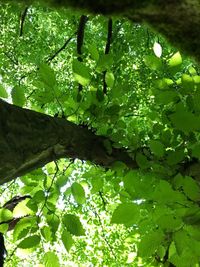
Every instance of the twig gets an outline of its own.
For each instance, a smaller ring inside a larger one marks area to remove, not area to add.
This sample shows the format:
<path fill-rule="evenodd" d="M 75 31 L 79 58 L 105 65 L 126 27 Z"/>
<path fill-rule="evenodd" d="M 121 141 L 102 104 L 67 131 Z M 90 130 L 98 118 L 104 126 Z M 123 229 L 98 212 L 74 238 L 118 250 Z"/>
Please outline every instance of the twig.
<path fill-rule="evenodd" d="M 77 35 L 77 30 L 71 37 L 66 40 L 62 47 L 58 49 L 55 53 L 46 60 L 47 63 L 49 63 L 61 52 L 62 52 L 73 38 L 76 33 Z"/>
<path fill-rule="evenodd" d="M 9 54 L 8 52 L 3 52 L 7 57 L 13 64 L 14 65 L 18 65 L 18 63 L 19 65 L 18 60 L 14 60 Z"/>
<path fill-rule="evenodd" d="M 109 248 L 112 255 L 115 260 L 116 260 L 116 256 L 111 245 L 110 244 L 106 236 L 104 227 L 103 226 L 100 216 L 93 207 L 94 211 L 94 213 L 98 219 L 99 221 L 99 223 L 102 229 L 102 232 L 103 238 L 108 247 Z"/>
<path fill-rule="evenodd" d="M 16 179 L 15 179 L 2 191 L 1 195 L 6 191 L 7 191 L 9 187 L 13 185 L 16 181 Z"/>
<path fill-rule="evenodd" d="M 56 170 L 53 177 L 50 185 L 46 192 L 46 196 L 42 207 L 39 213 L 38 217 L 40 217 L 43 210 L 46 205 L 49 195 L 49 193 L 53 185 L 55 179 L 59 170 L 59 168 L 57 163 L 55 160 Z"/>
<path fill-rule="evenodd" d="M 44 202 L 44 203 L 39 213 L 38 217 L 42 215 L 41 214 L 43 210 L 46 205 L 49 195 L 49 193 L 53 185 L 54 181 L 57 176 L 57 174 L 59 170 L 59 168 L 57 163 L 55 160 L 56 170 L 53 177 L 50 185 L 46 192 L 46 196 Z M 74 163 L 72 162 L 71 162 L 67 165 L 66 170 Z"/>
<path fill-rule="evenodd" d="M 10 262 L 8 261 L 12 260 L 12 258 L 14 254 L 18 247 L 17 245 L 13 250 L 12 252 L 6 260 L 6 262 Z"/>
<path fill-rule="evenodd" d="M 99 195 L 101 199 L 103 204 L 104 210 L 106 210 L 106 204 L 107 204 L 103 196 L 103 194 L 100 190 L 99 193 Z"/>
<path fill-rule="evenodd" d="M 66 115 L 66 119 L 67 119 L 71 116 L 72 116 L 77 113 L 80 107 L 79 105 L 77 108 L 77 109 L 70 114 L 68 115 Z"/>

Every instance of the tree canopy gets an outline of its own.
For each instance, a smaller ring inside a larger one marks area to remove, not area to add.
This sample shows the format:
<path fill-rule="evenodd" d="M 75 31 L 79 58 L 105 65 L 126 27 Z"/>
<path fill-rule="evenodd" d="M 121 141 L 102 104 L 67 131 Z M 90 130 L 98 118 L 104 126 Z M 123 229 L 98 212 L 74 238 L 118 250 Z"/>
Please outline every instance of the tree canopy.
<path fill-rule="evenodd" d="M 200 174 L 200 106 L 200 71 L 199 66 L 160 35 L 145 25 L 132 22 L 126 18 L 117 16 L 109 10 L 109 16 L 95 15 L 85 11 L 74 12 L 70 9 L 55 9 L 35 3 L 31 5 L 9 4 L 1 4 L 0 73 L 0 169 L 1 189 L 0 232 L 4 234 L 7 251 L 6 266 L 36 266 L 40 267 L 75 266 L 200 266 L 200 233 L 199 228 Z M 10 208 L 7 201 L 18 195 L 25 196 L 14 208 Z M 191 48 L 184 46 L 183 50 L 198 58 L 196 49 L 193 54 Z"/>

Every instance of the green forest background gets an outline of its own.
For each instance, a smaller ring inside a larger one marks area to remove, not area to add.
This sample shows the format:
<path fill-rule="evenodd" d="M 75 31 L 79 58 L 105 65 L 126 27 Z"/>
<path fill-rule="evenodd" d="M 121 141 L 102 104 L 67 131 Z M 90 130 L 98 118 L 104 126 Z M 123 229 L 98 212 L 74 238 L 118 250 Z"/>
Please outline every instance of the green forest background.
<path fill-rule="evenodd" d="M 163 266 L 198 267 L 200 262 L 200 204 L 200 162 L 200 70 L 197 64 L 168 43 L 164 38 L 145 25 L 134 24 L 123 18 L 76 13 L 66 9 L 55 10 L 38 5 L 26 6 L 15 4 L 2 4 L 0 14 L 1 21 L 0 42 L 0 97 L 17 106 L 67 120 L 105 139 L 104 145 L 108 155 L 112 154 L 115 149 L 124 149 L 136 163 L 133 168 L 120 161 L 115 161 L 109 168 L 96 165 L 90 161 L 66 158 L 53 161 L 42 167 L 1 186 L 0 232 L 4 234 L 7 251 L 5 266 L 35 266 L 39 267 L 80 266 Z M 2 206 L 16 195 L 27 195 L 31 196 L 18 204 L 12 211 Z M 9 222 L 20 218 L 12 231 L 9 231 Z"/>

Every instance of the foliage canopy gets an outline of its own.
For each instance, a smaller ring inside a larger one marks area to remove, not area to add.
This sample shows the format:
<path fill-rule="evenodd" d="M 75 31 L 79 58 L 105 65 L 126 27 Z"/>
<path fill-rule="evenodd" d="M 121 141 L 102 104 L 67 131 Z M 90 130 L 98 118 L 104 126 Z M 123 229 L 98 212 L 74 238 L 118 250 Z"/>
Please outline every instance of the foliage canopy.
<path fill-rule="evenodd" d="M 30 195 L 32 199 L 27 199 L 16 206 L 12 212 L 4 208 L 0 209 L 0 231 L 5 234 L 8 253 L 6 266 L 82 266 L 199 266 L 200 258 L 200 236 L 199 232 L 200 216 L 199 202 L 200 198 L 199 178 L 200 138 L 200 74 L 199 67 L 172 47 L 162 38 L 143 25 L 133 24 L 124 19 L 87 15 L 73 14 L 67 10 L 53 10 L 35 5 L 26 7 L 7 4 L 1 6 L 0 71 L 0 97 L 16 105 L 54 116 L 61 117 L 83 127 L 88 127 L 97 135 L 106 137 L 105 146 L 109 155 L 114 148 L 125 148 L 138 165 L 138 169 L 130 169 L 121 162 L 115 162 L 109 170 L 78 160 L 62 159 L 48 164 L 1 187 L 1 206 L 15 195 Z M 9 231 L 7 222 L 13 218 L 23 217 L 16 225 L 13 231 Z"/>

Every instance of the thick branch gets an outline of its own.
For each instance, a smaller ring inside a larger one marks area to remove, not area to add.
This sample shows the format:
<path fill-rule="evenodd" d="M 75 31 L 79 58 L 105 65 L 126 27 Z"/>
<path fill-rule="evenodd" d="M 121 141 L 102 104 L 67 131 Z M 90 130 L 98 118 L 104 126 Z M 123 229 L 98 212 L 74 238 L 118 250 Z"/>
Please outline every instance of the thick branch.
<path fill-rule="evenodd" d="M 0 100 L 0 155 L 0 174 L 1 184 L 12 180 L 17 177 L 25 174 L 36 168 L 44 166 L 47 163 L 54 160 L 65 157 L 74 159 L 78 158 L 82 160 L 87 160 L 104 167 L 109 167 L 116 161 L 122 161 L 130 167 L 137 167 L 137 165 L 131 158 L 126 151 L 119 149 L 113 149 L 111 154 L 108 154 L 104 145 L 105 137 L 97 136 L 86 128 L 83 128 L 64 119 L 56 118 L 12 105 Z"/>

